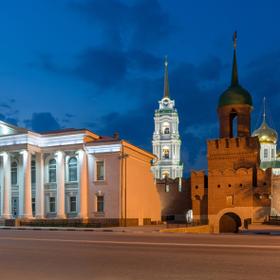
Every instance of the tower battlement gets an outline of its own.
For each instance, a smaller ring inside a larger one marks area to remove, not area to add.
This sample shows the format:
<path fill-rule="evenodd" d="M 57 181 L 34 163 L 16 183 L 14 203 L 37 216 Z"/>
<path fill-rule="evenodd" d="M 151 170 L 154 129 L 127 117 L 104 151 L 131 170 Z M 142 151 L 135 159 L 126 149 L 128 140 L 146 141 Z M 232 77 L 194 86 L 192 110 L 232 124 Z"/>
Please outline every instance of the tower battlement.
<path fill-rule="evenodd" d="M 257 137 L 241 137 L 237 138 L 224 138 L 213 140 L 209 140 L 207 143 L 207 147 L 208 167 L 209 171 L 216 169 L 226 169 L 253 168 L 259 166 L 259 156 L 260 146 L 259 141 Z"/>
<path fill-rule="evenodd" d="M 259 150 L 260 146 L 259 142 L 258 137 L 239 137 L 235 138 L 223 138 L 212 140 L 208 140 L 207 142 L 208 154 L 211 153 L 219 154 L 220 153 L 235 153 L 235 152 L 239 153 L 245 151 L 252 150 Z"/>

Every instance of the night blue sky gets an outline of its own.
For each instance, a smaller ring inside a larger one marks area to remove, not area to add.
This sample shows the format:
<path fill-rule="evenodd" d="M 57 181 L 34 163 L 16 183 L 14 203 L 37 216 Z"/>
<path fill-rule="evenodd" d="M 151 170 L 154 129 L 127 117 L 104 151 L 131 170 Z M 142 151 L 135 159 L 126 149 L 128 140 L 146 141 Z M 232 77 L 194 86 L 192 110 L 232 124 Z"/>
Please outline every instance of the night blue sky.
<path fill-rule="evenodd" d="M 153 128 L 153 114 L 163 93 L 163 57 L 168 54 L 169 62 L 169 76 L 171 97 L 175 99 L 180 119 L 180 130 L 182 141 L 182 153 L 186 173 L 191 168 L 205 168 L 205 159 L 206 139 L 218 137 L 216 108 L 219 95 L 226 89 L 230 82 L 232 55 L 232 32 L 238 30 L 238 44 L 237 51 L 240 84 L 252 93 L 254 104 L 252 123 L 253 130 L 259 124 L 262 97 L 266 95 L 268 102 L 268 122 L 279 130 L 278 116 L 280 100 L 280 38 L 279 33 L 280 19 L 279 15 L 280 1 L 248 1 L 152 0 L 135 1 L 99 0 L 32 0 L 10 0 L 0 2 L 0 118 L 8 122 L 39 131 L 73 127 L 78 128 L 87 128 L 101 135 L 112 135 L 115 131 L 119 131 L 121 137 L 150 151 Z"/>

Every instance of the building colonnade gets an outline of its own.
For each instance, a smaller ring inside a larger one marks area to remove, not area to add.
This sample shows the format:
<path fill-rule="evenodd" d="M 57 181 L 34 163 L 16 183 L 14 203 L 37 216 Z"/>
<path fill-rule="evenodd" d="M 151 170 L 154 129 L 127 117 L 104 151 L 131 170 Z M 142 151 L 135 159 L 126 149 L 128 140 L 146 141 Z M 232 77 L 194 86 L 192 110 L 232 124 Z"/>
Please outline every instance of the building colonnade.
<path fill-rule="evenodd" d="M 39 152 L 32 152 L 27 150 L 23 150 L 19 152 L 2 152 L 0 155 L 1 168 L 0 169 L 1 198 L 0 203 L 0 217 L 4 219 L 11 219 L 17 217 L 23 219 L 42 219 L 48 216 L 49 212 L 53 212 L 52 217 L 63 219 L 67 218 L 66 195 L 66 184 L 70 182 L 76 186 L 75 195 L 72 200 L 74 207 L 75 217 L 86 219 L 88 216 L 87 198 L 88 172 L 87 154 L 84 150 L 80 150 L 74 153 L 70 158 L 73 159 L 73 164 L 66 170 L 67 165 L 66 158 L 71 165 L 69 158 L 64 151 L 58 151 L 47 157 L 52 159 L 55 165 L 53 170 L 50 169 L 50 161 L 45 158 L 46 154 Z M 51 205 L 46 205 L 47 201 L 47 187 L 52 188 L 53 192 L 49 197 L 55 197 L 54 202 L 54 208 L 50 209 Z M 13 161 L 16 156 L 18 163 L 16 171 L 13 170 Z M 16 207 L 16 213 L 13 212 L 13 207 Z M 13 205 L 14 197 L 17 205 Z"/>

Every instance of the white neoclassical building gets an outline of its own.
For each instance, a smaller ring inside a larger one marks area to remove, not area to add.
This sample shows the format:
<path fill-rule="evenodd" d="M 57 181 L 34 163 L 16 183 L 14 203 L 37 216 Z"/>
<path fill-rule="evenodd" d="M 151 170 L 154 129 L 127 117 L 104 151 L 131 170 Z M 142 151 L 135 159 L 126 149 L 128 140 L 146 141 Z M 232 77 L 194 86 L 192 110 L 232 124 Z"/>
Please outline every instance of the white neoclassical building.
<path fill-rule="evenodd" d="M 170 99 L 169 89 L 168 74 L 168 63 L 166 58 L 165 63 L 164 90 L 164 94 L 163 98 L 159 102 L 159 109 L 155 110 L 154 121 L 155 126 L 154 130 L 152 143 L 153 149 L 153 153 L 158 157 L 152 168 L 154 175 L 156 179 L 162 179 L 167 177 L 173 179 L 179 178 L 180 183 L 183 173 L 183 165 L 181 162 L 180 150 L 181 146 L 181 142 L 179 132 L 179 120 L 177 111 L 175 107 L 175 101 Z"/>
<path fill-rule="evenodd" d="M 160 204 L 150 167 L 150 163 L 154 156 L 148 152 L 133 145 L 123 140 L 118 139 L 117 135 L 113 137 L 101 137 L 86 129 L 69 129 L 40 134 L 2 122 L 0 122 L 0 217 L 4 220 L 17 218 L 23 220 L 32 221 L 40 219 L 77 219 L 98 221 L 102 224 L 118 225 L 123 224 L 142 224 L 148 221 L 160 221 Z M 152 209 L 149 203 L 155 206 Z"/>

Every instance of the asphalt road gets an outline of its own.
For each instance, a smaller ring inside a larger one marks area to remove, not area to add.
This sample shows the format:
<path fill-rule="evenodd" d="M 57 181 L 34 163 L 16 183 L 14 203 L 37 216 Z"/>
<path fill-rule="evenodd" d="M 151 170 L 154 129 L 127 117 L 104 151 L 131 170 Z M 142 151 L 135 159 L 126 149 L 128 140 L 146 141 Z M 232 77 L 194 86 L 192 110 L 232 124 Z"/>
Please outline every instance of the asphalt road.
<path fill-rule="evenodd" d="M 220 279 L 280 279 L 280 236 L 234 235 L 204 235 L 144 233 L 77 232 L 27 231 L 0 230 L 0 280 L 19 279 L 37 280 L 48 279 L 58 280 L 85 279 L 130 279 L 134 280 L 141 279 Z"/>

